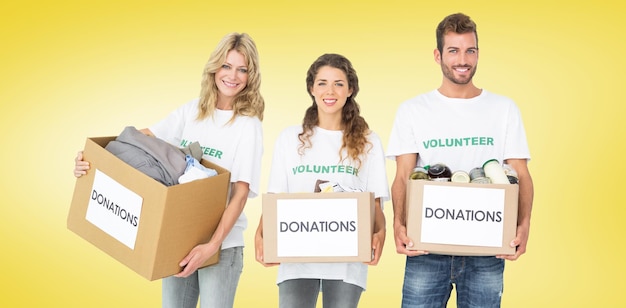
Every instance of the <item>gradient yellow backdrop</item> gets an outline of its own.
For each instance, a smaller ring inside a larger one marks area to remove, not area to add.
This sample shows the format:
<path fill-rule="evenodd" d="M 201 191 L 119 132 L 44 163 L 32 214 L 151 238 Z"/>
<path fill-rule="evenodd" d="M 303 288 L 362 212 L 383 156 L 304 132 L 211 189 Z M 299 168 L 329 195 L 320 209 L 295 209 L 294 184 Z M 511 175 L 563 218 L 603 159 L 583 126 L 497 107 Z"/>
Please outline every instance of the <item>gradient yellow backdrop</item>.
<path fill-rule="evenodd" d="M 340 52 L 352 60 L 361 80 L 361 92 L 357 98 L 369 123 L 386 145 L 394 114 L 401 101 L 439 86 L 441 73 L 432 56 L 435 26 L 445 15 L 461 11 L 470 15 L 479 25 L 480 63 L 475 81 L 478 86 L 514 98 L 523 113 L 533 158 L 530 164 L 536 192 L 528 253 L 516 262 L 507 262 L 503 307 L 623 307 L 625 213 L 624 180 L 626 119 L 624 109 L 625 63 L 622 21 L 626 14 L 615 1 L 384 1 L 382 5 L 370 1 L 108 1 L 3 1 L 0 5 L 0 76 L 1 128 L 0 259 L 0 307 L 160 307 L 160 281 L 147 281 L 65 228 L 74 184 L 73 159 L 87 137 L 116 135 L 126 126 L 147 127 L 164 117 L 168 112 L 198 95 L 201 69 L 220 38 L 229 31 L 249 32 L 259 47 L 262 75 L 262 92 L 267 104 L 264 124 L 265 150 L 262 186 L 265 190 L 274 140 L 281 128 L 298 123 L 310 101 L 305 91 L 305 72 L 312 61 L 323 52 Z M 246 210 L 250 224 L 246 234 L 245 263 L 235 307 L 277 307 L 276 268 L 264 268 L 253 260 L 253 236 L 260 213 L 260 198 L 249 200 Z M 361 307 L 399 307 L 405 259 L 394 252 L 391 205 L 389 201 L 384 211 L 388 222 L 387 242 L 380 265 L 371 267 L 367 290 L 362 296 Z M 390 183 L 396 167 L 388 161 L 388 174 Z"/>

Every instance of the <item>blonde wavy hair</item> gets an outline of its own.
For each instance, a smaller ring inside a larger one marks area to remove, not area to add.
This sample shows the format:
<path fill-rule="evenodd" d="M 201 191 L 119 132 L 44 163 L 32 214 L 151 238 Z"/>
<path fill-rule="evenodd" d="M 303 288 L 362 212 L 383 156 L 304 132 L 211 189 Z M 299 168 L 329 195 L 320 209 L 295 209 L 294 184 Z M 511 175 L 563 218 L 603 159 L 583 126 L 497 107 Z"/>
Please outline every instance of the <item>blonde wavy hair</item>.
<path fill-rule="evenodd" d="M 233 101 L 233 117 L 231 121 L 238 115 L 256 117 L 263 121 L 264 104 L 264 100 L 260 92 L 261 75 L 259 69 L 259 61 L 258 52 L 255 44 L 251 37 L 245 33 L 240 33 L 232 32 L 223 37 L 211 55 L 203 70 L 199 103 L 198 106 L 199 109 L 198 120 L 204 119 L 213 115 L 216 108 L 217 102 L 218 90 L 215 79 L 215 74 L 222 66 L 226 62 L 226 58 L 229 51 L 235 50 L 243 55 L 247 62 L 248 76 L 248 80 L 245 87 L 241 92 L 237 94 Z"/>
<path fill-rule="evenodd" d="M 316 75 L 321 67 L 328 66 L 342 70 L 346 74 L 348 86 L 352 91 L 352 95 L 348 97 L 342 111 L 343 140 L 342 146 L 339 150 L 340 161 L 344 161 L 347 157 L 343 157 L 343 149 L 347 151 L 348 156 L 352 159 L 360 166 L 362 162 L 361 155 L 369 151 L 368 145 L 372 146 L 367 139 L 370 132 L 368 124 L 360 114 L 360 108 L 355 98 L 359 91 L 358 76 L 350 61 L 344 56 L 337 54 L 324 54 L 317 59 L 310 67 L 307 73 L 306 81 L 307 91 L 313 100 L 312 105 L 307 108 L 302 124 L 303 132 L 298 135 L 301 144 L 298 150 L 299 154 L 303 155 L 306 149 L 312 147 L 310 139 L 313 134 L 313 128 L 319 124 L 319 118 L 317 106 L 315 98 L 311 93 Z"/>

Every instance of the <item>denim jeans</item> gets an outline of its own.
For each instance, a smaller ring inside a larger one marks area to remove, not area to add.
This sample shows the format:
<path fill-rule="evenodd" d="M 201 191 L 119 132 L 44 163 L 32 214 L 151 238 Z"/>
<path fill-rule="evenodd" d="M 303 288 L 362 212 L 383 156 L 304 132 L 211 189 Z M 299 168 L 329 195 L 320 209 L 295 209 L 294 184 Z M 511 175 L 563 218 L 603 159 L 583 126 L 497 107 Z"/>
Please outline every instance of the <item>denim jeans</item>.
<path fill-rule="evenodd" d="M 323 294 L 322 299 L 324 308 L 348 308 L 357 307 L 361 295 L 363 290 L 361 287 L 338 280 L 304 279 L 293 279 L 284 281 L 279 284 L 279 308 L 315 308 L 320 290 L 320 287 Z"/>
<path fill-rule="evenodd" d="M 402 308 L 441 308 L 446 306 L 454 284 L 456 287 L 457 307 L 462 308 L 478 307 L 482 308 L 491 307 L 500 307 L 503 283 L 504 260 L 493 257 L 473 256 L 464 257 L 429 254 L 415 257 L 407 257 L 403 289 Z"/>
<path fill-rule="evenodd" d="M 187 278 L 180 278 L 172 276 L 162 279 L 162 308 L 196 308 L 198 301 L 198 296 L 200 296 L 200 308 L 232 308 L 234 304 L 234 299 L 236 290 L 243 266 L 243 247 L 234 247 L 221 250 L 218 263 L 198 270 Z"/>

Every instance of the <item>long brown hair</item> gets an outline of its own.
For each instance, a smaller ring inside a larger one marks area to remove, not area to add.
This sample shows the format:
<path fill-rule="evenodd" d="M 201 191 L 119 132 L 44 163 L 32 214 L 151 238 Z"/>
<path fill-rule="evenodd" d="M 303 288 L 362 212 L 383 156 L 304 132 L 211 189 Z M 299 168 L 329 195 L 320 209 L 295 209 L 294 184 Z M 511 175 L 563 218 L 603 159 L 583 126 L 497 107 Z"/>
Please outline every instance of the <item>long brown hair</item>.
<path fill-rule="evenodd" d="M 339 150 L 340 162 L 347 158 L 343 156 L 343 150 L 346 149 L 348 157 L 355 160 L 359 166 L 362 161 L 360 156 L 368 151 L 367 146 L 369 142 L 366 137 L 369 133 L 369 127 L 366 121 L 360 114 L 360 108 L 355 98 L 359 91 L 358 76 L 350 61 L 344 56 L 337 54 L 324 54 L 317 59 L 310 67 L 307 73 L 306 81 L 307 91 L 313 100 L 312 105 L 307 108 L 302 124 L 303 132 L 298 135 L 301 144 L 299 148 L 299 152 L 302 156 L 306 149 L 312 147 L 310 139 L 313 134 L 313 128 L 319 124 L 319 116 L 315 97 L 311 94 L 315 78 L 318 72 L 321 67 L 328 66 L 342 70 L 346 74 L 348 81 L 348 86 L 353 92 L 348 98 L 342 110 L 343 141 L 342 146 Z"/>
<path fill-rule="evenodd" d="M 259 68 L 258 52 L 255 44 L 251 37 L 245 33 L 230 33 L 223 37 L 211 55 L 204 68 L 202 77 L 200 97 L 198 107 L 199 109 L 198 120 L 201 120 L 212 115 L 216 109 L 218 90 L 215 80 L 215 74 L 225 62 L 229 51 L 235 50 L 243 55 L 247 62 L 248 76 L 248 80 L 246 86 L 233 100 L 233 119 L 239 115 L 257 117 L 263 121 L 264 104 L 264 100 L 260 93 L 260 88 L 261 78 Z"/>

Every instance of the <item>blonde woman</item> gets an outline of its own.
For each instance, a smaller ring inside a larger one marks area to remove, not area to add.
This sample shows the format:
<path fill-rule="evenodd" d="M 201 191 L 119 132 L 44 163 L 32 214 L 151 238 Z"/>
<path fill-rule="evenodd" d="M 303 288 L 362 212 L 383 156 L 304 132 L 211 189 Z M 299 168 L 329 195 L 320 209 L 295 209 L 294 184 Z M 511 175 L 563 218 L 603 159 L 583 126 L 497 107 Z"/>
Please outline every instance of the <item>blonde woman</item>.
<path fill-rule="evenodd" d="M 262 121 L 264 109 L 264 101 L 259 91 L 261 81 L 257 49 L 253 40 L 247 34 L 232 33 L 225 36 L 219 43 L 204 68 L 200 97 L 181 106 L 155 125 L 141 130 L 145 134 L 159 138 L 182 148 L 193 142 L 199 142 L 203 149 L 203 158 L 231 171 L 231 181 L 229 201 L 215 232 L 210 240 L 193 248 L 179 264 L 183 269 L 179 274 L 162 279 L 162 293 L 163 307 L 183 308 L 196 306 L 200 297 L 200 307 L 232 307 L 243 264 L 244 229 L 248 223 L 243 212 L 247 199 L 258 196 L 263 145 Z M 76 157 L 75 176 L 79 177 L 87 172 L 90 163 L 82 160 L 82 152 Z M 215 253 L 221 248 L 219 264 L 198 268 Z"/>

